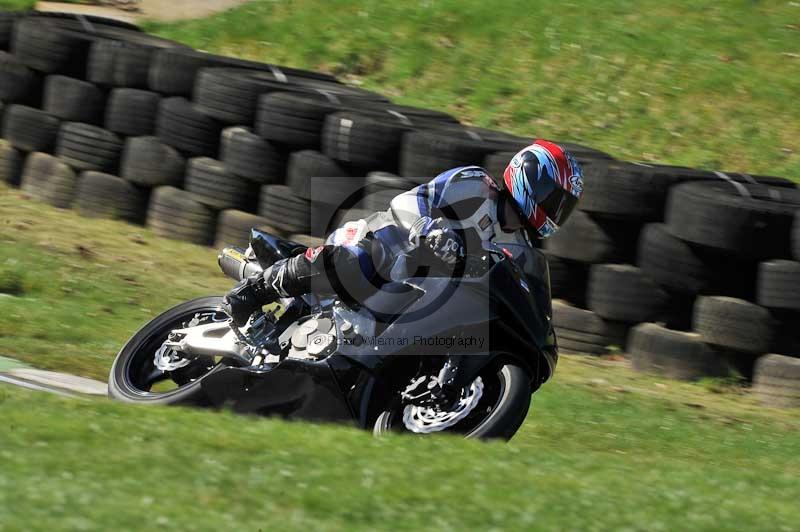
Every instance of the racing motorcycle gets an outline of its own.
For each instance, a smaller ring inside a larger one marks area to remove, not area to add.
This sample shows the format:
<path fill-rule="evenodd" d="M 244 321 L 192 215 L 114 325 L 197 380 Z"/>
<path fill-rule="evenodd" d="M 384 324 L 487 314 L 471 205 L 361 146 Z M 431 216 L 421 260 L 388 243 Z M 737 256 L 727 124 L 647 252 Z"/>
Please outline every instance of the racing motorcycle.
<path fill-rule="evenodd" d="M 557 361 L 557 350 L 546 348 L 551 329 L 549 274 L 545 257 L 538 250 L 501 248 L 491 245 L 469 255 L 458 275 L 437 273 L 435 268 L 421 266 L 412 252 L 402 258 L 398 273 L 360 303 L 336 296 L 326 297 L 312 295 L 282 300 L 277 308 L 255 312 L 245 326 L 238 329 L 222 310 L 222 296 L 203 297 L 174 306 L 145 325 L 120 349 L 109 375 L 109 396 L 120 401 L 154 404 L 187 404 L 230 409 L 243 413 L 315 421 L 348 423 L 381 434 L 394 431 L 421 434 L 452 432 L 468 438 L 511 438 L 525 420 L 533 393 L 553 374 Z M 307 251 L 303 245 L 253 229 L 248 249 L 224 248 L 218 260 L 223 273 L 237 281 L 260 272 L 278 260 Z"/>

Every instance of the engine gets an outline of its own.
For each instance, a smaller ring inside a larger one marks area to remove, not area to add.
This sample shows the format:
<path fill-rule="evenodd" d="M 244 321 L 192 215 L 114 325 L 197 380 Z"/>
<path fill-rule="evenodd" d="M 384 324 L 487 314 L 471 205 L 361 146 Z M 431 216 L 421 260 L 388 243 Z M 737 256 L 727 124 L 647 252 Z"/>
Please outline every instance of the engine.
<path fill-rule="evenodd" d="M 317 316 L 305 319 L 289 327 L 278 340 L 283 347 L 289 341 L 290 347 L 287 357 L 305 359 L 321 359 L 333 353 L 337 347 L 336 328 L 332 317 L 324 315 Z"/>

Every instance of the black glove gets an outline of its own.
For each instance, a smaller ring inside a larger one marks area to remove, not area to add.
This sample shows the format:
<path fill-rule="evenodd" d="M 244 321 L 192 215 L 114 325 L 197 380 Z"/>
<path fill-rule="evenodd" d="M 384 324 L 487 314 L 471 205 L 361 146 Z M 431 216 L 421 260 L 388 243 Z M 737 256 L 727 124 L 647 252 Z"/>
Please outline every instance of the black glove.
<path fill-rule="evenodd" d="M 448 265 L 454 266 L 464 261 L 465 255 L 464 246 L 461 238 L 450 228 L 445 227 L 432 229 L 424 239 L 424 244 L 432 251 L 435 256 Z"/>
<path fill-rule="evenodd" d="M 238 284 L 227 294 L 223 300 L 223 309 L 233 321 L 237 327 L 242 327 L 247 323 L 252 314 L 268 303 L 272 302 L 276 297 L 275 291 L 267 286 L 261 274 L 243 280 Z"/>
<path fill-rule="evenodd" d="M 416 245 L 424 244 L 439 259 L 449 265 L 453 266 L 464 260 L 465 254 L 463 242 L 459 235 L 447 226 L 442 218 L 432 219 L 428 217 L 421 217 L 411 228 L 409 234 L 409 241 Z"/>

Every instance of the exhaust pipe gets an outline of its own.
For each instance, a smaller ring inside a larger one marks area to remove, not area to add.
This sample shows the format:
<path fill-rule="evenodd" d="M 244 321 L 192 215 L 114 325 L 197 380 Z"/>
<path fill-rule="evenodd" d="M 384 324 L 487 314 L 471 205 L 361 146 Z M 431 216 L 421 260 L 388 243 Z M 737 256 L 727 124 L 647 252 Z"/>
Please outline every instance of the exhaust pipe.
<path fill-rule="evenodd" d="M 225 275 L 237 281 L 262 273 L 263 269 L 257 262 L 249 261 L 246 257 L 244 251 L 239 248 L 231 247 L 233 248 L 224 248 L 218 257 L 218 264 Z"/>

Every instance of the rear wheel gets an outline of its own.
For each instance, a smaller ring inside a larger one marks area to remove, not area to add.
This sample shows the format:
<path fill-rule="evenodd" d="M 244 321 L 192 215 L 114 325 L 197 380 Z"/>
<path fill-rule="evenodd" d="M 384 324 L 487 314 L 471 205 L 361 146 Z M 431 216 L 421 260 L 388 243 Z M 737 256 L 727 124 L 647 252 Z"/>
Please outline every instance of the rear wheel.
<path fill-rule="evenodd" d="M 163 345 L 171 330 L 199 325 L 213 321 L 225 321 L 229 317 L 221 311 L 222 297 L 204 297 L 181 304 L 161 314 L 137 332 L 120 351 L 112 367 L 109 377 L 109 397 L 126 402 L 157 404 L 205 404 L 206 398 L 201 386 L 202 379 L 221 368 L 222 357 L 200 357 L 192 359 L 184 359 L 164 349 Z M 156 356 L 161 357 L 160 366 L 171 368 L 163 371 L 156 364 Z"/>
<path fill-rule="evenodd" d="M 472 383 L 463 390 L 457 403 L 446 410 L 407 404 L 398 399 L 386 410 L 379 415 L 374 426 L 374 434 L 378 436 L 391 432 L 403 432 L 419 434 L 430 434 L 440 432 L 458 433 L 469 439 L 482 439 L 499 438 L 508 440 L 516 433 L 527 415 L 532 393 L 530 376 L 523 368 L 513 363 L 487 366 Z"/>

